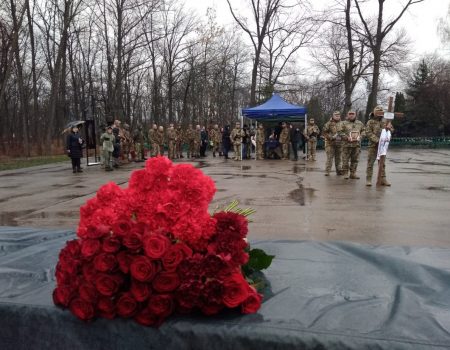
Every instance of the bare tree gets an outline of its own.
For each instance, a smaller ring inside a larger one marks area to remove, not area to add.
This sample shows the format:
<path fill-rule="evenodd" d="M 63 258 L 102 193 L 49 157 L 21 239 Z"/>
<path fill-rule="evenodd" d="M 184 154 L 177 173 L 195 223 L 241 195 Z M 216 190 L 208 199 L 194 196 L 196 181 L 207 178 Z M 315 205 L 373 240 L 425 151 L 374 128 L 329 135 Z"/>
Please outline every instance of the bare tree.
<path fill-rule="evenodd" d="M 230 0 L 227 0 L 231 14 L 237 23 L 247 34 L 251 40 L 254 52 L 252 73 L 251 78 L 250 107 L 256 105 L 256 90 L 258 71 L 264 41 L 268 35 L 270 30 L 270 26 L 279 10 L 285 6 L 283 0 L 248 0 L 252 13 L 254 24 L 253 22 L 254 28 L 247 23 L 247 19 L 242 16 L 238 15 L 231 5 Z"/>
<path fill-rule="evenodd" d="M 362 34 L 366 37 L 373 56 L 373 68 L 371 84 L 371 88 L 368 99 L 366 111 L 366 115 L 368 115 L 377 103 L 377 95 L 378 93 L 381 62 L 383 54 L 383 44 L 388 35 L 402 17 L 409 7 L 415 4 L 423 2 L 423 0 L 407 0 L 402 6 L 402 8 L 396 16 L 385 24 L 383 24 L 384 18 L 384 8 L 385 0 L 378 0 L 378 11 L 376 19 L 376 24 L 372 26 L 369 18 L 363 14 L 362 5 L 366 0 L 354 0 L 363 28 Z"/>

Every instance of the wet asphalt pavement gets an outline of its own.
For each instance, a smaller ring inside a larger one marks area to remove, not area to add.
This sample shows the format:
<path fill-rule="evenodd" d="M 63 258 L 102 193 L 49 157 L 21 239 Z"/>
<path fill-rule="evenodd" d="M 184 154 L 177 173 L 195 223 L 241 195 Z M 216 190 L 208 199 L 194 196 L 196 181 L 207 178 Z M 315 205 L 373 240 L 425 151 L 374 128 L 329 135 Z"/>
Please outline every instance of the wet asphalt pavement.
<path fill-rule="evenodd" d="M 209 157 L 191 163 L 200 168 L 216 182 L 217 192 L 211 205 L 211 211 L 218 205 L 224 205 L 235 199 L 239 200 L 242 206 L 255 208 L 257 212 L 251 217 L 249 240 L 281 240 L 285 239 L 350 241 L 373 244 L 429 246 L 450 247 L 450 149 L 391 149 L 388 155 L 387 164 L 387 177 L 393 187 L 365 187 L 366 150 L 362 151 L 358 172 L 361 180 L 346 180 L 333 174 L 329 177 L 324 176 L 325 153 L 319 150 L 317 162 L 268 160 L 263 161 L 247 160 L 240 162 Z M 0 172 L 0 225 L 75 229 L 78 222 L 79 208 L 88 198 L 92 197 L 99 186 L 111 180 L 121 185 L 126 185 L 131 170 L 142 167 L 144 163 L 134 163 L 125 165 L 117 171 L 106 173 L 98 166 L 84 167 L 84 173 L 72 174 L 71 167 L 68 163 L 40 166 L 31 168 Z"/>

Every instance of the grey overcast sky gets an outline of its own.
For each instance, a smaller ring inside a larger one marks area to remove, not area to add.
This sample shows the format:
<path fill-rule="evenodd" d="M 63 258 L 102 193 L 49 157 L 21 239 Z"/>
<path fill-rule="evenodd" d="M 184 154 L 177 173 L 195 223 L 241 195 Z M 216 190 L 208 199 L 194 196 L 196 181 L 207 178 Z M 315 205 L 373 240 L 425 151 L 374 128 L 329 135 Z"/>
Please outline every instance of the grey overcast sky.
<path fill-rule="evenodd" d="M 450 0 L 425 0 L 424 2 L 411 6 L 407 13 L 401 19 L 396 28 L 404 27 L 413 43 L 413 53 L 412 60 L 416 61 L 425 54 L 436 53 L 450 58 L 450 50 L 448 46 L 446 49 L 440 40 L 437 30 L 439 19 L 444 18 L 450 19 L 447 17 Z M 196 10 L 200 16 L 204 16 L 208 7 L 212 7 L 216 9 L 217 17 L 217 21 L 222 24 L 229 24 L 233 23 L 233 19 L 230 13 L 226 0 L 196 0 L 187 2 L 187 6 Z M 397 14 L 400 7 L 407 0 L 386 0 L 385 4 L 386 16 Z M 316 10 L 324 9 L 334 4 L 334 0 L 310 0 Z M 245 4 L 249 0 L 231 0 L 233 8 L 240 9 L 245 13 Z M 369 2 L 376 6 L 377 0 L 370 0 Z"/>

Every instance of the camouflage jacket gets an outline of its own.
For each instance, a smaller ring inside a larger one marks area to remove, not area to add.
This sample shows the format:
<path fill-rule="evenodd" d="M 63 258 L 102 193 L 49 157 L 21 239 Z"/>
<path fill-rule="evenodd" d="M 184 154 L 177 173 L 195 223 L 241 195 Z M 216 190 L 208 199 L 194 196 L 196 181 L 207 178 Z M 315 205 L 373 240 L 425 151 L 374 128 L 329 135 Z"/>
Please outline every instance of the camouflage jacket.
<path fill-rule="evenodd" d="M 378 120 L 374 118 L 371 118 L 367 123 L 365 129 L 365 134 L 369 141 L 368 143 L 368 147 L 376 147 L 378 144 L 379 139 L 382 130 L 385 126 L 386 125 L 384 120 Z M 392 134 L 394 130 L 392 128 L 391 132 Z"/>
<path fill-rule="evenodd" d="M 281 132 L 280 134 L 279 141 L 280 143 L 285 144 L 289 142 L 289 129 L 286 127 L 284 127 Z"/>
<path fill-rule="evenodd" d="M 150 143 L 158 143 L 157 140 L 157 132 L 158 134 L 157 130 L 153 129 L 150 129 L 149 132 L 149 139 Z"/>
<path fill-rule="evenodd" d="M 170 127 L 167 131 L 166 136 L 167 134 L 167 140 L 170 141 L 176 141 L 177 137 L 177 133 L 175 129 L 170 129 Z"/>
<path fill-rule="evenodd" d="M 155 134 L 155 140 L 154 142 L 160 145 L 163 145 L 164 143 L 164 132 L 158 130 Z"/>
<path fill-rule="evenodd" d="M 320 131 L 319 127 L 316 125 L 308 125 L 306 130 L 306 134 L 307 138 L 312 140 L 317 139 L 318 135 L 319 135 Z"/>
<path fill-rule="evenodd" d="M 176 129 L 177 141 L 178 142 L 184 143 L 183 142 L 185 141 L 186 135 L 185 137 L 185 132 L 180 128 L 178 129 Z"/>
<path fill-rule="evenodd" d="M 342 132 L 347 138 L 347 139 L 344 144 L 345 147 L 360 147 L 362 137 L 365 136 L 365 128 L 364 124 L 360 121 L 355 119 L 356 120 L 352 121 L 347 120 L 343 122 L 342 123 Z M 355 132 L 359 134 L 360 140 L 358 141 L 351 142 L 349 141 L 352 132 Z"/>
<path fill-rule="evenodd" d="M 221 135 L 219 130 L 213 129 L 212 128 L 209 132 L 209 139 L 215 143 L 220 143 L 221 139 Z"/>
<path fill-rule="evenodd" d="M 342 131 L 342 121 L 336 122 L 331 119 L 324 125 L 324 126 L 322 131 L 325 138 L 326 144 L 337 144 L 337 145 L 342 143 L 342 138 L 345 136 Z"/>
<path fill-rule="evenodd" d="M 242 139 L 244 135 L 244 131 L 242 129 L 238 128 L 234 128 L 231 133 L 230 137 L 233 144 L 240 144 L 242 143 Z"/>
<path fill-rule="evenodd" d="M 265 130 L 263 129 L 258 128 L 256 132 L 256 143 L 260 144 L 264 144 L 265 142 Z"/>

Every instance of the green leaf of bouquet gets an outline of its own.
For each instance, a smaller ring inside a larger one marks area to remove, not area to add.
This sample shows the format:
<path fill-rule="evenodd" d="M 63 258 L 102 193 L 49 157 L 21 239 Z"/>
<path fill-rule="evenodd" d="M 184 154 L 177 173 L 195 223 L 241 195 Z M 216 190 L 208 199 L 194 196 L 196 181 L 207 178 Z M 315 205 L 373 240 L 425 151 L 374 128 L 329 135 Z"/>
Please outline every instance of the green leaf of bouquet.
<path fill-rule="evenodd" d="M 272 261 L 275 256 L 266 254 L 264 250 L 260 249 L 252 249 L 249 253 L 249 260 L 246 266 L 257 271 L 261 270 L 266 269 L 271 265 Z"/>

